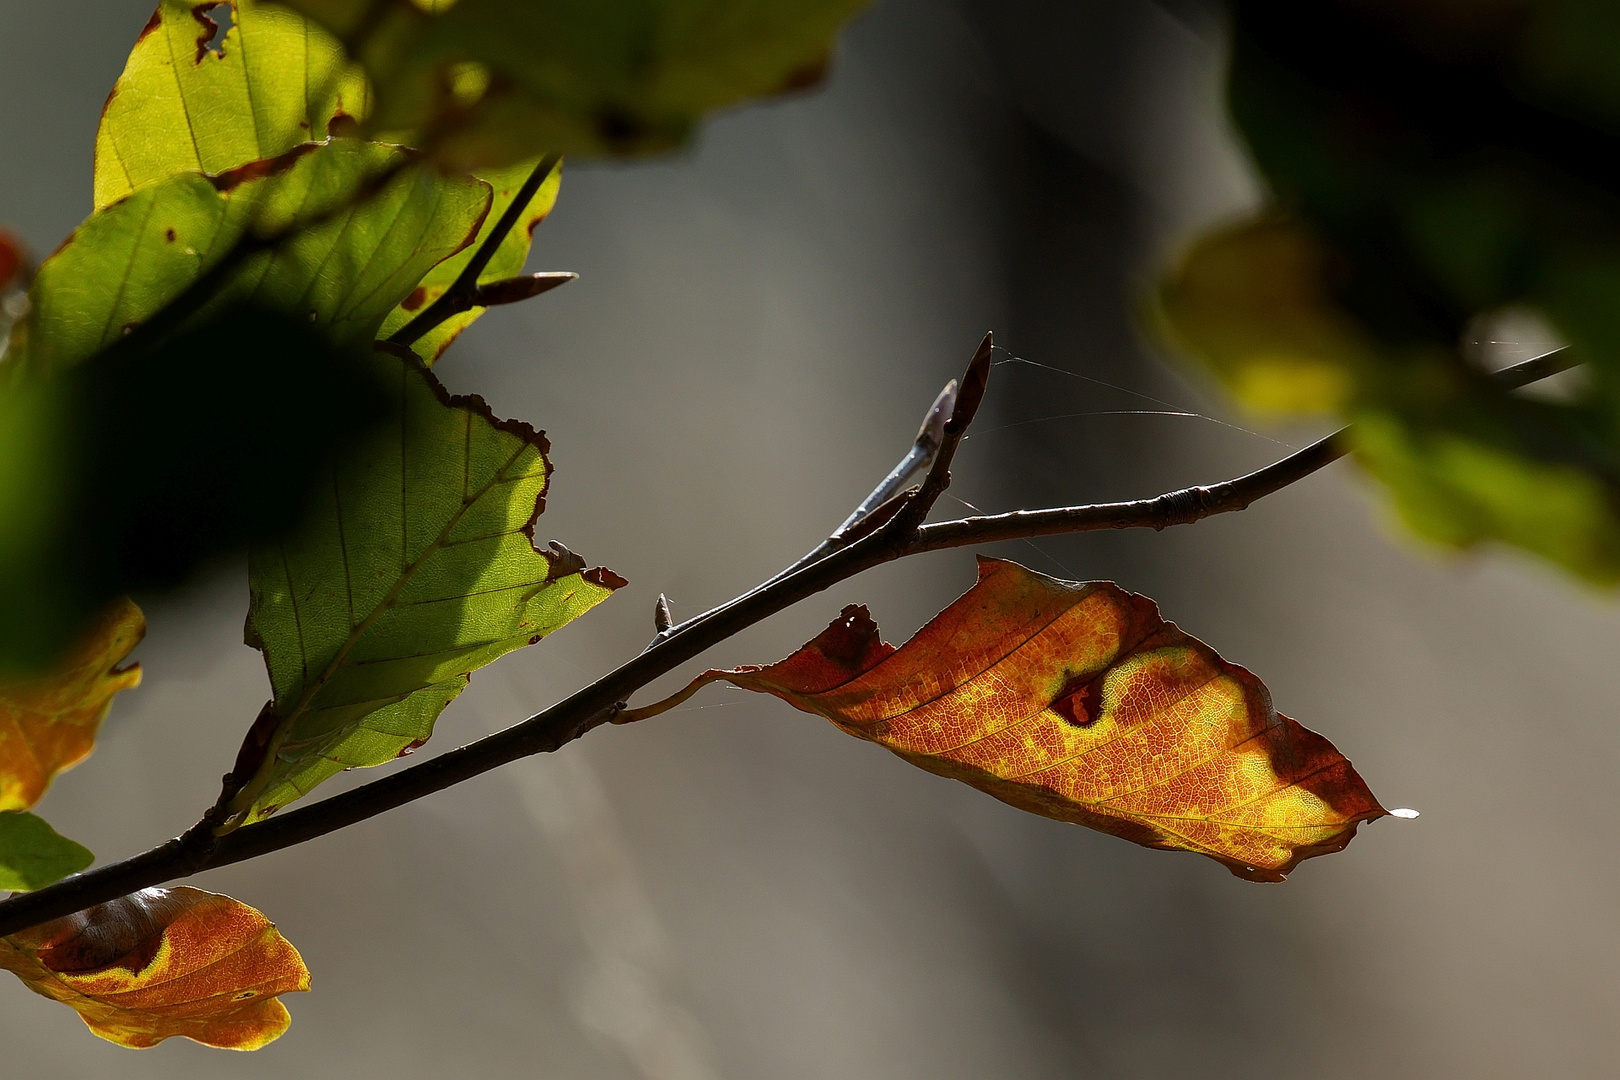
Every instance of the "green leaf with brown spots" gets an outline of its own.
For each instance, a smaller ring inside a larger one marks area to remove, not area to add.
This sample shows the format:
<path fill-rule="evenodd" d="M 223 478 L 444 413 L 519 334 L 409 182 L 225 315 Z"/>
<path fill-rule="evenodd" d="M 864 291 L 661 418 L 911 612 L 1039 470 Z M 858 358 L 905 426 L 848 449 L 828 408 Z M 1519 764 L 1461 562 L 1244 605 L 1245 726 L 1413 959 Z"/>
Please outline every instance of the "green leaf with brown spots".
<path fill-rule="evenodd" d="M 243 748 L 237 774 L 243 784 L 231 807 L 242 821 L 259 820 L 343 769 L 383 764 L 428 739 L 439 714 L 466 685 L 471 672 L 513 650 L 533 644 L 605 599 L 625 582 L 606 569 L 587 570 L 584 561 L 558 544 L 538 551 L 532 540 L 552 474 L 545 435 L 519 422 L 497 419 L 480 397 L 452 397 L 415 358 L 379 351 L 372 361 L 397 394 L 394 437 L 335 469 L 304 529 L 282 542 L 261 544 L 252 550 L 248 642 L 263 650 L 274 694 Z"/>

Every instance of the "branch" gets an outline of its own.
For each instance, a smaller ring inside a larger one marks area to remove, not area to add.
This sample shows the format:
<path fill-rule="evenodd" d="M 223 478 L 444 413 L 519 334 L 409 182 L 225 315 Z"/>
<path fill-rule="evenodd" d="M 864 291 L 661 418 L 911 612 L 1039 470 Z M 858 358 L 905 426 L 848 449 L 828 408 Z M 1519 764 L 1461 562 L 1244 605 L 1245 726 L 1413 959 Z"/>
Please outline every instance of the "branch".
<path fill-rule="evenodd" d="M 1197 521 L 1216 514 L 1241 511 L 1259 499 L 1297 482 L 1347 454 L 1351 448 L 1348 426 L 1283 459 L 1247 475 L 1207 487 L 1196 486 L 1137 501 L 1053 508 L 968 518 L 919 527 L 907 554 L 1004 540 L 1109 529 L 1152 528 L 1156 530 Z M 1490 377 L 1503 388 L 1515 389 L 1573 368 L 1578 362 L 1562 347 L 1492 373 Z"/>
<path fill-rule="evenodd" d="M 760 591 L 839 550 L 888 523 L 905 503 L 905 485 L 918 473 L 932 466 L 944 441 L 946 424 L 954 413 L 958 395 L 958 382 L 953 379 L 947 383 L 926 413 L 912 446 L 896 465 L 861 503 L 827 539 L 789 566 L 753 589 L 750 594 Z M 686 629 L 722 609 L 713 608 L 676 625 L 660 626 L 653 643 Z"/>
<path fill-rule="evenodd" d="M 207 818 L 182 836 L 129 859 L 76 875 L 41 890 L 0 901 L 0 936 L 184 876 L 247 860 L 325 835 L 449 787 L 520 758 L 556 750 L 624 712 L 626 699 L 651 681 L 759 621 L 866 570 L 911 554 L 993 540 L 1110 528 L 1148 527 L 1157 529 L 1239 509 L 1322 468 L 1348 452 L 1343 430 L 1253 474 L 1206 488 L 1190 488 L 1137 502 L 1049 509 L 896 529 L 900 514 L 836 551 L 681 626 L 627 663 L 547 709 L 514 726 L 352 790 L 214 838 Z M 984 345 L 970 366 L 927 481 L 917 495 L 903 496 L 902 512 L 916 506 L 931 486 L 943 492 L 950 452 L 959 443 L 983 393 Z M 1573 367 L 1566 353 L 1540 356 L 1494 374 L 1502 385 L 1515 388 Z"/>
<path fill-rule="evenodd" d="M 448 319 L 477 306 L 514 302 L 553 288 L 578 275 L 534 275 L 529 279 L 518 278 L 490 284 L 487 288 L 497 299 L 480 301 L 479 278 L 532 201 L 542 185 L 560 163 L 560 154 L 548 154 L 539 161 L 490 233 L 445 293 L 388 339 L 390 343 L 408 347 Z M 519 295 L 524 280 L 537 286 L 525 295 Z"/>

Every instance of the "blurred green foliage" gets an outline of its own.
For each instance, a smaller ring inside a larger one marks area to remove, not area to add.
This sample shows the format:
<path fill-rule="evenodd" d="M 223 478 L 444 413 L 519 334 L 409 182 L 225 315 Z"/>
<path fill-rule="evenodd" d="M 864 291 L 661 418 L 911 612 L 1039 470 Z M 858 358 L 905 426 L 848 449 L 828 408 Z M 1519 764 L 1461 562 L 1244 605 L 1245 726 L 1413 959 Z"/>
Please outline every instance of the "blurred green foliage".
<path fill-rule="evenodd" d="M 1264 0 L 1235 0 L 1229 91 L 1232 113 L 1274 198 L 1261 219 L 1221 229 L 1193 247 L 1160 293 L 1162 322 L 1174 340 L 1202 357 L 1252 406 L 1282 412 L 1332 412 L 1356 421 L 1358 458 L 1389 490 L 1404 520 L 1422 535 L 1461 548 L 1491 539 L 1524 548 L 1600 585 L 1620 582 L 1620 88 L 1620 7 L 1592 0 L 1338 0 L 1306 5 Z M 1491 316 L 1520 309 L 1550 323 L 1586 365 L 1586 384 L 1556 404 L 1502 391 L 1484 377 L 1481 350 L 1472 343 Z"/>

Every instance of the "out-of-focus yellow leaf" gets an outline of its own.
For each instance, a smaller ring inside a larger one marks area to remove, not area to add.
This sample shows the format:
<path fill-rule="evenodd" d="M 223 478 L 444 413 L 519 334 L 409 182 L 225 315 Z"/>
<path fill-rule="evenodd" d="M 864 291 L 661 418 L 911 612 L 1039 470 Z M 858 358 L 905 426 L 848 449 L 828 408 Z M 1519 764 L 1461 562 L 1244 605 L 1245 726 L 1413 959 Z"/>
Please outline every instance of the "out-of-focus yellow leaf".
<path fill-rule="evenodd" d="M 144 636 L 146 620 L 137 605 L 122 597 L 95 619 L 82 637 L 51 670 L 38 676 L 0 681 L 0 810 L 23 810 L 35 805 L 57 773 L 78 763 L 90 754 L 100 725 L 118 692 L 138 685 L 142 676 L 138 665 L 118 667 Z"/>
<path fill-rule="evenodd" d="M 1386 815 L 1351 764 L 1326 740 L 1275 711 L 1261 681 L 1161 618 L 1154 602 L 1106 582 L 1073 583 L 1047 577 L 1010 562 L 981 558 L 979 582 L 898 650 L 882 641 L 865 608 L 852 606 L 806 647 L 776 665 L 706 672 L 673 698 L 621 716 L 623 723 L 656 715 L 715 679 L 775 695 L 929 771 L 966 782 L 1024 810 L 1107 832 L 1150 847 L 1193 851 L 1214 858 L 1246 880 L 1279 881 L 1303 859 L 1343 849 L 1360 823 Z"/>
<path fill-rule="evenodd" d="M 148 1048 L 176 1035 L 223 1049 L 252 1050 L 268 1044 L 286 1031 L 291 1019 L 278 994 L 309 990 L 309 972 L 295 949 L 260 912 L 228 897 L 187 887 L 147 889 L 0 940 L 0 965 L 18 975 L 35 992 L 73 1007 L 95 1035 L 129 1048 Z"/>
<path fill-rule="evenodd" d="M 1324 284 L 1324 253 L 1303 227 L 1283 219 L 1263 217 L 1205 236 L 1186 253 L 1160 288 L 1157 313 L 1161 328 L 1179 347 L 1205 361 L 1249 408 L 1268 413 L 1331 413 L 1343 409 L 1352 399 L 1357 371 L 1372 365 L 1373 353 L 1356 326 L 1336 309 Z"/>

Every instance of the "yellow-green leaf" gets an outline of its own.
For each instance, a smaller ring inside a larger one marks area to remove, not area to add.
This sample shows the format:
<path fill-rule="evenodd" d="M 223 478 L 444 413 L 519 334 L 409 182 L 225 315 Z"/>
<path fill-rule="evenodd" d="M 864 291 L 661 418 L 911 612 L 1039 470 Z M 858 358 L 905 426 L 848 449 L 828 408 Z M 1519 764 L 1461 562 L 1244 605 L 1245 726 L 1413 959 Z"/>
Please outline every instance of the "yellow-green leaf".
<path fill-rule="evenodd" d="M 477 175 L 493 189 L 493 201 L 475 243 L 435 267 L 387 319 L 377 336 L 386 339 L 443 295 L 469 263 L 511 205 L 537 162 L 530 161 L 503 168 L 481 170 Z M 479 284 L 515 277 L 523 272 L 535 230 L 556 205 L 562 170 L 558 167 L 544 180 L 513 228 L 508 232 L 479 278 Z M 487 309 L 476 307 L 448 318 L 410 346 L 430 366 L 460 334 Z"/>
<path fill-rule="evenodd" d="M 309 973 L 297 951 L 261 913 L 231 898 L 183 886 L 145 890 L 0 939 L 0 966 L 12 971 L 34 992 L 71 1006 L 94 1034 L 122 1046 L 143 1050 L 177 1035 L 218 1049 L 255 1050 L 281 1036 L 291 1020 L 278 995 L 309 990 Z"/>
<path fill-rule="evenodd" d="M 269 235 L 345 206 L 400 161 L 401 150 L 338 138 L 325 144 L 305 144 L 274 160 L 255 163 L 218 178 L 187 172 L 149 186 L 92 216 L 38 272 L 24 342 L 29 365 L 48 370 L 83 360 L 155 314 L 252 231 Z M 469 244 L 483 223 L 491 198 L 489 186 L 475 179 L 446 177 L 425 166 L 410 166 L 364 202 L 244 262 L 230 275 L 215 304 L 250 302 L 304 318 L 338 345 L 368 347 L 385 319 L 431 268 Z"/>
<path fill-rule="evenodd" d="M 277 157 L 303 142 L 324 140 L 333 116 L 362 116 L 369 107 L 366 79 L 328 32 L 280 5 L 241 0 L 225 5 L 200 4 L 193 0 L 163 0 L 142 32 L 105 107 L 96 145 L 94 188 L 96 209 L 102 209 L 139 189 L 182 172 L 222 173 L 249 163 Z M 208 47 L 218 30 L 214 17 L 228 19 L 231 28 L 214 49 Z M 229 12 L 210 17 L 216 6 Z"/>
<path fill-rule="evenodd" d="M 264 652 L 275 698 L 245 748 L 254 772 L 232 807 L 249 821 L 262 818 L 343 769 L 382 764 L 429 737 L 438 714 L 465 687 L 470 672 L 517 648 L 533 644 L 606 598 L 625 582 L 607 569 L 586 570 L 584 561 L 557 545 L 545 553 L 534 547 L 534 528 L 551 478 L 545 436 L 523 423 L 497 419 L 479 397 L 451 397 L 419 362 L 378 351 L 374 361 L 398 389 L 399 427 L 393 441 L 338 468 L 305 529 L 281 543 L 257 545 L 251 554 L 249 641 Z"/>

